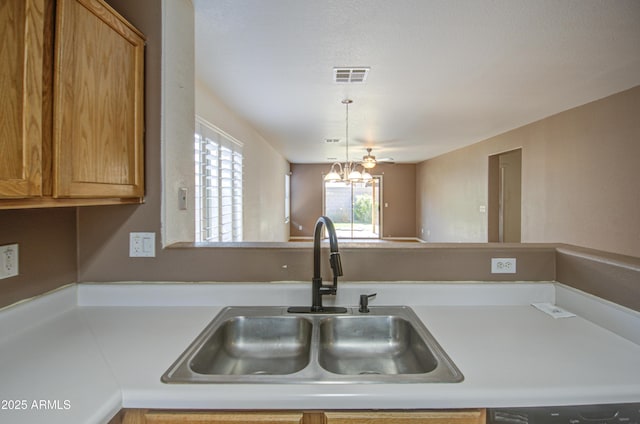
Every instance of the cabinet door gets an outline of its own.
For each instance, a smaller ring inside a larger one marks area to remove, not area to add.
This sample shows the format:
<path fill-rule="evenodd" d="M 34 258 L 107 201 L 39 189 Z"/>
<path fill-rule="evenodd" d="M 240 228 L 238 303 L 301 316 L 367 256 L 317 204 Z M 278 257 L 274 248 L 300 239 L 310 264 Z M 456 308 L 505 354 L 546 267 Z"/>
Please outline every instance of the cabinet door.
<path fill-rule="evenodd" d="M 144 40 L 141 34 L 112 9 L 100 0 L 57 0 L 54 75 L 53 196 L 60 198 L 142 197 L 144 188 L 143 175 L 143 80 Z"/>
<path fill-rule="evenodd" d="M 386 424 L 390 423 L 399 424 L 485 424 L 485 410 L 465 410 L 437 411 L 373 411 L 351 412 L 347 411 L 325 412 L 325 424 Z"/>
<path fill-rule="evenodd" d="M 304 415 L 300 412 L 273 412 L 269 411 L 259 412 L 209 412 L 203 411 L 199 412 L 195 411 L 157 411 L 129 410 L 125 412 L 123 424 L 167 424 L 184 423 L 219 424 L 300 424 Z"/>
<path fill-rule="evenodd" d="M 42 149 L 43 131 L 42 126 L 44 22 L 45 0 L 0 0 L 0 198 L 22 198 L 42 195 Z"/>

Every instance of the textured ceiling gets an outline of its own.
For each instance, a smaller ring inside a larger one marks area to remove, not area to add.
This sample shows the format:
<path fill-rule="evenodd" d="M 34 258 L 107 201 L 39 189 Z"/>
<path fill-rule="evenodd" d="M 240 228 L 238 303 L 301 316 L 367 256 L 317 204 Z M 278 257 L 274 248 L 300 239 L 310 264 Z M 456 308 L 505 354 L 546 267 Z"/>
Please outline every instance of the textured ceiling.
<path fill-rule="evenodd" d="M 345 111 L 341 99 L 354 99 L 349 111 L 350 155 L 354 159 L 366 154 L 365 147 L 372 147 L 376 157 L 392 157 L 398 162 L 417 162 L 487 138 L 559 112 L 640 84 L 640 0 L 194 0 L 196 15 L 196 75 L 232 110 L 245 119 L 292 163 L 328 162 L 328 156 L 345 160 Z M 371 69 L 366 83 L 354 86 L 333 83 L 333 67 L 367 66 Z M 327 138 L 341 139 L 340 143 L 324 143 Z"/>

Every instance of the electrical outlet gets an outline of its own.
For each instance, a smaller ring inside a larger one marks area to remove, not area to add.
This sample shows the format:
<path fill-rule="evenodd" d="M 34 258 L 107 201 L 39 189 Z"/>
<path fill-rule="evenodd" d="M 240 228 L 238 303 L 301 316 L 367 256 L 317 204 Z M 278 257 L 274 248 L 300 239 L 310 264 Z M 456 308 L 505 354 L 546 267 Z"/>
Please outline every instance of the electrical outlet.
<path fill-rule="evenodd" d="M 18 266 L 19 262 L 18 248 L 18 244 L 12 244 L 8 245 L 0 246 L 0 279 L 16 276 L 19 274 L 19 270 Z"/>
<path fill-rule="evenodd" d="M 491 273 L 496 274 L 516 274 L 516 258 L 491 258 Z"/>
<path fill-rule="evenodd" d="M 155 232 L 131 232 L 130 234 L 129 257 L 155 257 Z"/>

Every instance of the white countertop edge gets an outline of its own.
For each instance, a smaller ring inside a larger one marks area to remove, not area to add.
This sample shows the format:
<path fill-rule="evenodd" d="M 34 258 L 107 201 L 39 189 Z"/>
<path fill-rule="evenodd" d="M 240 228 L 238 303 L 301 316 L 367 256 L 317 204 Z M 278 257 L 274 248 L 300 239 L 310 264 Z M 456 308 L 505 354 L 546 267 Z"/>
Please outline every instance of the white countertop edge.
<path fill-rule="evenodd" d="M 24 331 L 31 327 L 77 307 L 77 284 L 68 284 L 47 293 L 24 300 L 0 309 L 0 342 L 20 331 Z"/>
<path fill-rule="evenodd" d="M 555 283 L 556 304 L 582 317 L 639 345 L 640 345 L 640 312 L 627 308 L 623 306 L 560 283 Z"/>
<path fill-rule="evenodd" d="M 575 386 L 568 394 L 567 387 L 555 388 L 546 388 L 516 389 L 508 387 L 458 390 L 454 387 L 433 385 L 423 390 L 412 388 L 412 384 L 400 385 L 377 385 L 361 385 L 355 390 L 347 386 L 340 388 L 332 387 L 332 393 L 327 393 L 326 387 L 309 388 L 302 385 L 245 385 L 240 389 L 226 387 L 215 394 L 208 390 L 185 390 L 181 391 L 123 390 L 123 408 L 196 409 L 266 410 L 289 409 L 442 409 L 476 408 L 535 407 L 566 405 L 587 405 L 613 403 L 638 403 L 637 386 L 625 388 L 613 387 L 606 390 L 608 396 L 604 397 L 602 387 L 595 390 L 585 387 Z"/>
<path fill-rule="evenodd" d="M 122 391 L 118 391 L 112 395 L 109 399 L 105 400 L 104 404 L 99 408 L 94 411 L 90 417 L 86 417 L 85 424 L 103 424 L 107 422 L 113 418 L 123 408 L 123 404 Z"/>

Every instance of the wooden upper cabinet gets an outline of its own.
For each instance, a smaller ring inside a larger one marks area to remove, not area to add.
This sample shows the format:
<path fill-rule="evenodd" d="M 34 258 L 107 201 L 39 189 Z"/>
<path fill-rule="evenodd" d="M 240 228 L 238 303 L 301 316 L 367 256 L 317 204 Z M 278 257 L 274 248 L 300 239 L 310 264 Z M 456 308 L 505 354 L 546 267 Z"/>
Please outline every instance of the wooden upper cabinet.
<path fill-rule="evenodd" d="M 43 87 L 43 49 L 45 0 L 0 0 L 0 198 L 23 198 L 42 195 L 42 191 Z"/>
<path fill-rule="evenodd" d="M 53 127 L 53 196 L 59 198 L 142 197 L 144 192 L 143 147 L 143 106 L 144 98 L 143 85 L 144 39 L 140 33 L 107 5 L 99 0 L 57 0 L 55 44 Z"/>
<path fill-rule="evenodd" d="M 144 195 L 144 90 L 144 36 L 102 0 L 0 0 L 0 209 L 132 203 L 140 203 Z"/>

